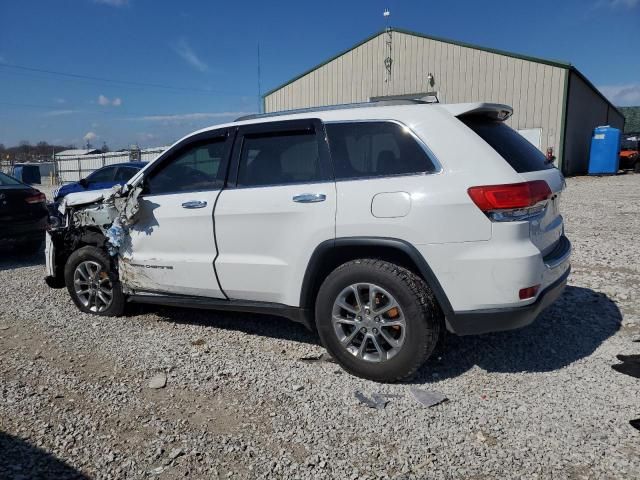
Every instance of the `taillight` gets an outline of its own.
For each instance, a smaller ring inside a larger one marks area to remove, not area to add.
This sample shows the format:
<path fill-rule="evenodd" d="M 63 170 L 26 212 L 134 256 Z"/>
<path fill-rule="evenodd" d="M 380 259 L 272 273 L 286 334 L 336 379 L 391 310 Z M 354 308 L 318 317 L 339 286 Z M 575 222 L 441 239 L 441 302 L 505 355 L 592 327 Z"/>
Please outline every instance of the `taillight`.
<path fill-rule="evenodd" d="M 522 220 L 537 214 L 545 208 L 547 201 L 552 195 L 549 185 L 542 180 L 520 183 L 470 187 L 467 192 L 475 204 L 494 221 L 511 221 Z"/>
<path fill-rule="evenodd" d="M 44 193 L 39 192 L 35 195 L 31 196 L 25 198 L 25 201 L 29 204 L 34 204 L 43 203 L 46 201 L 46 197 Z"/>

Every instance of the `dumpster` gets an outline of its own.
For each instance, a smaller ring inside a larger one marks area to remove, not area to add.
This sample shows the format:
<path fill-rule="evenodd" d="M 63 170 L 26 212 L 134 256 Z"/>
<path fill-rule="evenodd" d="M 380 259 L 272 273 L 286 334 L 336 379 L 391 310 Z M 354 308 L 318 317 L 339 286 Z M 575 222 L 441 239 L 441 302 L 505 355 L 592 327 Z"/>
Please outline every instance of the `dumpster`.
<path fill-rule="evenodd" d="M 608 126 L 595 127 L 592 137 L 588 173 L 591 175 L 598 175 L 617 174 L 619 167 L 619 157 L 621 142 L 621 131 L 616 128 Z"/>
<path fill-rule="evenodd" d="M 13 177 L 25 183 L 30 184 L 41 184 L 41 176 L 40 172 L 39 165 L 35 164 L 15 164 L 13 170 Z"/>

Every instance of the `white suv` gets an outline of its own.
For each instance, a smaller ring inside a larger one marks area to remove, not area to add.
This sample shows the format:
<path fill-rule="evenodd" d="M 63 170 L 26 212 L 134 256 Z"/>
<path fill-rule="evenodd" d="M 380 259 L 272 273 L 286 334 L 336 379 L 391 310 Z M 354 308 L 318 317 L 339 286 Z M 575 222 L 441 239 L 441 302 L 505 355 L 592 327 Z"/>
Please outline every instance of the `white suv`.
<path fill-rule="evenodd" d="M 121 315 L 126 301 L 275 314 L 297 320 L 318 331 L 322 344 L 347 371 L 377 381 L 396 381 L 412 375 L 431 354 L 445 328 L 459 336 L 504 330 L 525 326 L 561 294 L 569 274 L 570 243 L 565 236 L 558 202 L 565 180 L 540 151 L 502 122 L 513 113 L 510 107 L 494 104 L 427 104 L 415 101 L 389 101 L 245 117 L 231 123 L 201 130 L 180 140 L 125 185 L 106 192 L 71 194 L 52 217 L 47 244 L 47 281 L 50 286 L 65 286 L 80 310 L 101 315 Z"/>

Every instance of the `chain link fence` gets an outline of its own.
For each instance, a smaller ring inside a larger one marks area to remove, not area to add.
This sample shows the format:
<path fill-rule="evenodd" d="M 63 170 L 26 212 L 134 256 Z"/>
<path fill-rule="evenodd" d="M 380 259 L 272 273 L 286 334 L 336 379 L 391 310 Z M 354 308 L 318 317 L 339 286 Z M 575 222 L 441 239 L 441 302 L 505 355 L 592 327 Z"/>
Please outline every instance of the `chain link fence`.
<path fill-rule="evenodd" d="M 56 176 L 58 183 L 62 184 L 79 181 L 80 179 L 84 178 L 96 170 L 105 166 L 126 162 L 135 161 L 143 161 L 150 162 L 156 158 L 165 151 L 168 147 L 155 148 L 139 150 L 131 150 L 88 155 L 71 156 L 55 155 L 55 166 Z"/>
<path fill-rule="evenodd" d="M 8 160 L 0 160 L 0 172 L 7 174 L 11 174 L 13 169 L 13 162 Z"/>

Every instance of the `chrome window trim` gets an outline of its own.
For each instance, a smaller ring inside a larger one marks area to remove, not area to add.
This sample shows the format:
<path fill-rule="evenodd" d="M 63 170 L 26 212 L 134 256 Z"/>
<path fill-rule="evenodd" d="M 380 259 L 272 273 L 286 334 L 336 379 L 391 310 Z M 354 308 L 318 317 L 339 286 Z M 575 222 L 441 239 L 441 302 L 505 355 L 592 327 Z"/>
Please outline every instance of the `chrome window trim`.
<path fill-rule="evenodd" d="M 226 188 L 223 190 L 240 190 L 253 189 L 273 187 L 279 187 L 313 185 L 331 185 L 335 183 L 336 179 L 323 179 L 323 180 L 288 183 L 267 184 L 263 185 L 257 185 L 241 186 L 237 185 L 231 188 Z"/>
<path fill-rule="evenodd" d="M 432 171 L 420 171 L 407 173 L 388 175 L 370 175 L 359 177 L 353 177 L 341 179 L 335 178 L 335 181 L 347 181 L 359 179 L 384 178 L 403 176 L 420 175 L 435 175 L 443 173 L 443 166 L 437 157 L 421 138 L 411 128 L 401 121 L 394 119 L 352 119 L 348 120 L 335 120 L 323 121 L 324 125 L 335 124 L 364 123 L 393 123 L 407 130 L 417 143 L 423 150 L 436 169 Z M 326 139 L 331 153 L 331 147 L 329 143 L 328 134 Z"/>

